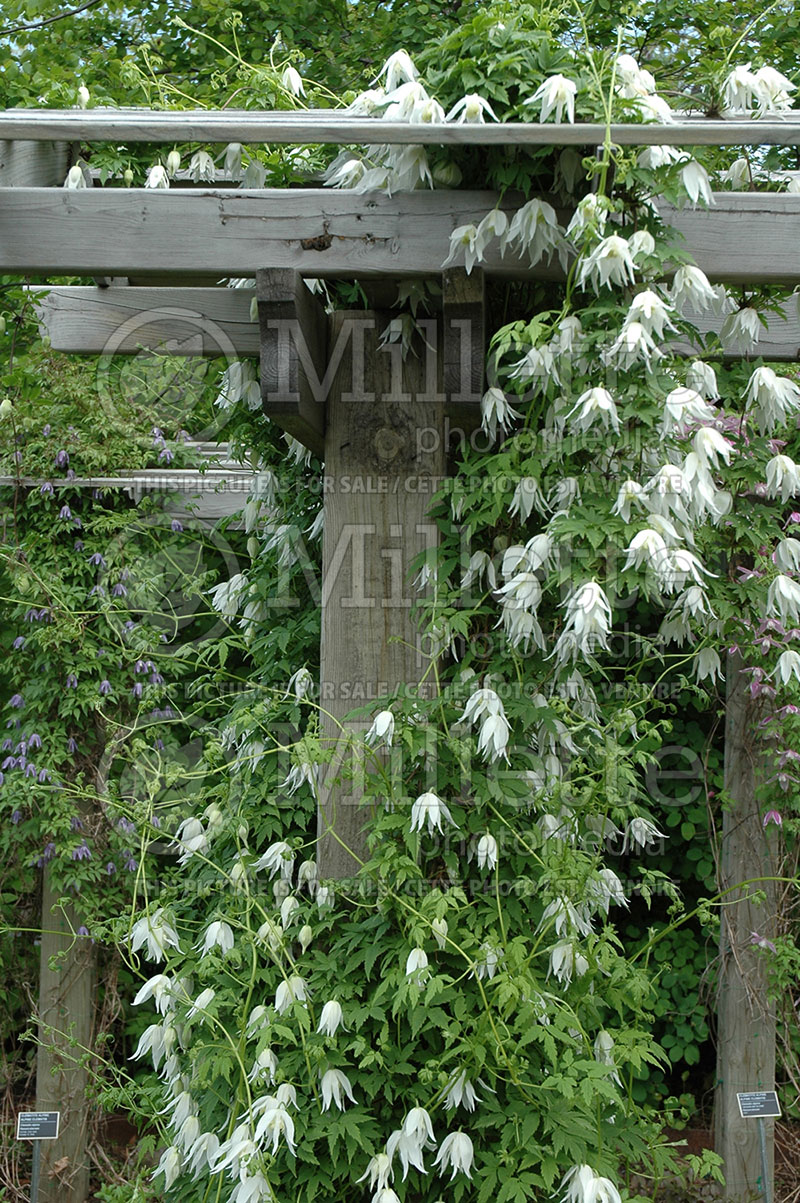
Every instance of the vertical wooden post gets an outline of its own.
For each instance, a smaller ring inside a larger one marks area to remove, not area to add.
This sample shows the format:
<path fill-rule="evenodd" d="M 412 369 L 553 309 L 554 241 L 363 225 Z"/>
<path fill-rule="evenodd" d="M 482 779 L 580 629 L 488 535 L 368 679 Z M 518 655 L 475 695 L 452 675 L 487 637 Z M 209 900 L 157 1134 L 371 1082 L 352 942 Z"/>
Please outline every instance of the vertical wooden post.
<path fill-rule="evenodd" d="M 741 1203 L 763 1193 L 758 1125 L 751 1120 L 740 1119 L 736 1098 L 737 1092 L 775 1089 L 775 1008 L 768 1000 L 767 961 L 763 952 L 753 941 L 753 934 L 773 940 L 776 929 L 776 890 L 767 880 L 724 895 L 722 902 L 717 1014 L 717 1078 L 714 1119 L 716 1151 L 723 1157 L 726 1182 L 725 1199 Z M 765 753 L 757 725 L 763 714 L 763 703 L 750 697 L 750 679 L 737 652 L 728 655 L 724 780 L 729 803 L 724 815 L 719 867 L 719 887 L 722 892 L 747 880 L 774 875 L 773 857 L 754 794 L 764 769 Z M 769 1173 L 772 1177 L 774 1161 L 774 1121 L 767 1121 Z M 767 896 L 762 905 L 746 899 L 758 890 Z"/>
<path fill-rule="evenodd" d="M 397 310 L 336 312 L 327 319 L 295 270 L 271 269 L 256 272 L 261 334 L 261 379 L 264 410 L 273 421 L 324 458 L 324 514 L 320 704 L 321 739 L 331 758 L 322 773 L 318 810 L 318 864 L 322 879 L 341 879 L 355 874 L 367 855 L 358 767 L 344 722 L 346 714 L 402 686 L 417 687 L 428 664 L 412 614 L 414 599 L 411 564 L 420 553 L 435 546 L 438 531 L 426 514 L 448 464 L 446 422 L 454 418 L 462 425 L 461 436 L 479 423 L 485 352 L 484 283 L 480 270 L 469 277 L 459 268 L 444 273 L 442 314 L 418 322 L 423 335 L 404 359 L 399 343 L 379 344 Z"/>
<path fill-rule="evenodd" d="M 42 893 L 42 936 L 41 940 L 36 1093 L 36 1109 L 42 1111 L 57 1110 L 61 1112 L 60 1134 L 56 1140 L 42 1141 L 39 1203 L 84 1203 L 89 1193 L 89 1164 L 86 1150 L 88 1110 L 86 1099 L 88 1072 L 82 1061 L 93 1040 L 95 971 L 93 946 L 89 938 L 72 936 L 80 922 L 71 908 L 66 914 L 58 905 L 59 895 L 53 889 L 49 868 L 44 868 Z"/>
<path fill-rule="evenodd" d="M 424 347 L 402 360 L 399 344 L 379 348 L 379 337 L 394 315 L 391 311 L 339 312 L 332 315 L 329 346 L 346 344 L 328 399 L 324 480 L 323 591 L 320 694 L 322 737 L 334 754 L 321 783 L 317 855 L 322 879 L 353 876 L 366 856 L 364 820 L 357 781 L 348 781 L 348 733 L 341 728 L 346 713 L 402 685 L 415 686 L 427 664 L 419 646 L 419 635 L 411 614 L 415 595 L 410 564 L 419 553 L 436 545 L 437 533 L 426 512 L 445 472 L 444 404 L 439 356 L 431 374 Z"/>

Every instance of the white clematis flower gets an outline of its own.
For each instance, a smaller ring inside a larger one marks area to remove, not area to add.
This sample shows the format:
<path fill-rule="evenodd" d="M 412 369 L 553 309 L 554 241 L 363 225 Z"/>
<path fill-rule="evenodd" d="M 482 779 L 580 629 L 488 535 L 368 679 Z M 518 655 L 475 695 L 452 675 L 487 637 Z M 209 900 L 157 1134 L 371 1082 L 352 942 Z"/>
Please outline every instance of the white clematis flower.
<path fill-rule="evenodd" d="M 792 650 L 786 650 L 781 655 L 778 660 L 774 674 L 778 681 L 785 686 L 790 684 L 792 677 L 800 684 L 800 654 Z"/>
<path fill-rule="evenodd" d="M 452 1168 L 451 1181 L 455 1179 L 456 1173 L 460 1172 L 471 1178 L 470 1172 L 473 1160 L 473 1146 L 470 1137 L 464 1132 L 458 1131 L 448 1134 L 443 1140 L 436 1158 L 434 1164 L 440 1165 L 440 1174 L 445 1174 L 448 1168 Z"/>
<path fill-rule="evenodd" d="M 631 520 L 631 507 L 636 504 L 644 508 L 647 503 L 647 494 L 642 485 L 633 480 L 626 480 L 620 487 L 615 505 L 612 509 L 612 513 L 620 516 L 627 525 Z"/>
<path fill-rule="evenodd" d="M 671 297 L 673 305 L 678 309 L 687 307 L 696 313 L 702 313 L 715 307 L 717 303 L 717 295 L 704 272 L 696 266 L 690 265 L 685 265 L 676 270 L 671 289 Z"/>
<path fill-rule="evenodd" d="M 800 611 L 800 584 L 783 574 L 779 574 L 772 582 L 769 587 L 767 597 L 767 615 L 777 616 L 785 627 L 796 625 Z"/>
<path fill-rule="evenodd" d="M 745 112 L 758 102 L 760 97 L 759 82 L 748 63 L 733 69 L 726 78 L 722 90 L 722 106 L 724 111 Z"/>
<path fill-rule="evenodd" d="M 665 330 L 676 330 L 670 318 L 670 314 L 674 313 L 673 308 L 651 289 L 647 289 L 635 295 L 630 305 L 624 323 L 626 327 L 633 323 L 639 323 L 647 333 L 654 336 L 660 340 L 664 338 Z"/>
<path fill-rule="evenodd" d="M 160 164 L 155 164 L 148 168 L 145 187 L 152 189 L 169 189 L 169 177 L 166 169 Z"/>
<path fill-rule="evenodd" d="M 611 1180 L 597 1175 L 591 1167 L 585 1164 L 574 1166 L 565 1176 L 561 1184 L 563 1203 L 621 1203 L 621 1197 Z"/>
<path fill-rule="evenodd" d="M 292 875 L 295 856 L 290 846 L 285 841 L 279 841 L 270 845 L 254 864 L 253 868 L 257 871 L 264 869 L 268 871 L 270 879 L 274 877 L 276 873 L 280 872 L 282 878 L 288 881 Z"/>
<path fill-rule="evenodd" d="M 368 745 L 373 746 L 380 744 L 391 747 L 395 723 L 393 714 L 389 711 L 380 711 L 365 736 L 365 741 Z"/>
<path fill-rule="evenodd" d="M 501 241 L 501 255 L 510 246 L 516 246 L 527 253 L 530 265 L 534 266 L 543 257 L 551 257 L 553 253 L 557 254 L 562 265 L 566 264 L 568 246 L 557 220 L 556 212 L 551 205 L 544 201 L 534 198 L 521 207 L 514 215 L 504 236 Z"/>
<path fill-rule="evenodd" d="M 784 425 L 789 417 L 800 410 L 800 388 L 790 378 L 778 376 L 773 369 L 763 366 L 754 370 L 745 393 L 746 401 L 755 407 L 755 415 L 762 432 L 766 432 L 777 426 Z"/>
<path fill-rule="evenodd" d="M 173 948 L 180 950 L 180 942 L 175 928 L 165 917 L 163 908 L 157 908 L 151 915 L 147 915 L 135 922 L 131 930 L 131 949 L 135 952 L 146 945 L 148 959 L 157 962 L 164 960 L 168 949 Z"/>
<path fill-rule="evenodd" d="M 508 402 L 505 393 L 497 387 L 490 387 L 483 396 L 481 402 L 482 428 L 494 442 L 497 437 L 498 429 L 504 434 L 510 430 L 513 420 L 521 418 L 521 414 L 514 410 Z"/>
<path fill-rule="evenodd" d="M 596 293 L 602 287 L 635 283 L 635 272 L 628 242 L 619 235 L 612 235 L 603 240 L 589 255 L 581 259 L 577 278 L 580 288 L 590 284 Z"/>
<path fill-rule="evenodd" d="M 416 948 L 411 950 L 407 958 L 405 972 L 407 977 L 413 978 L 416 984 L 421 987 L 429 973 L 429 964 L 427 955 L 423 949 Z"/>
<path fill-rule="evenodd" d="M 385 1153 L 378 1153 L 371 1158 L 363 1175 L 356 1180 L 358 1184 L 369 1177 L 369 1188 L 377 1195 L 387 1188 L 393 1176 L 390 1157 Z"/>
<path fill-rule="evenodd" d="M 577 86 L 573 81 L 561 74 L 557 74 L 545 80 L 538 88 L 531 99 L 525 102 L 526 105 L 541 104 L 539 119 L 543 124 L 551 114 L 555 114 L 555 124 L 561 124 L 565 110 L 569 124 L 574 122 L 574 111 Z"/>
<path fill-rule="evenodd" d="M 341 1005 L 337 1000 L 333 999 L 325 1003 L 322 1010 L 317 1030 L 318 1034 L 324 1034 L 330 1037 L 334 1036 L 340 1026 L 343 1026 L 343 1014 Z"/>
<path fill-rule="evenodd" d="M 447 114 L 445 120 L 449 122 L 456 120 L 456 124 L 481 124 L 485 122 L 485 114 L 497 121 L 498 119 L 488 101 L 476 93 L 466 95 L 459 100 Z"/>
<path fill-rule="evenodd" d="M 387 59 L 382 68 L 378 78 L 385 77 L 385 89 L 389 92 L 395 90 L 402 83 L 418 79 L 418 72 L 406 50 L 398 50 Z"/>
<path fill-rule="evenodd" d="M 494 837 L 489 833 L 485 833 L 478 841 L 476 849 L 476 853 L 478 868 L 483 870 L 492 871 L 495 869 L 498 863 L 498 846 Z"/>
<path fill-rule="evenodd" d="M 282 74 L 281 79 L 282 86 L 294 96 L 299 97 L 306 94 L 302 78 L 296 68 L 290 65 L 285 68 Z"/>
<path fill-rule="evenodd" d="M 322 1097 L 322 1110 L 327 1111 L 332 1103 L 341 1111 L 345 1110 L 347 1098 L 352 1103 L 356 1102 L 349 1079 L 340 1069 L 329 1069 L 322 1076 L 320 1086 Z"/>
<path fill-rule="evenodd" d="M 433 791 L 427 791 L 416 799 L 412 806 L 412 815 L 411 832 L 420 831 L 427 821 L 428 833 L 432 834 L 435 829 L 442 833 L 442 819 L 452 825 L 457 827 L 447 806 Z"/>
<path fill-rule="evenodd" d="M 695 207 L 700 200 L 707 206 L 713 205 L 714 201 L 708 174 L 703 166 L 691 157 L 681 169 L 681 180 L 689 198 Z"/>
<path fill-rule="evenodd" d="M 554 975 L 563 986 L 568 986 L 572 979 L 573 975 L 582 976 L 588 971 L 589 965 L 588 961 L 570 940 L 561 940 L 553 947 L 550 954 L 550 964 L 547 977 Z"/>
<path fill-rule="evenodd" d="M 727 350 L 737 351 L 743 354 L 748 354 L 755 348 L 764 329 L 759 313 L 754 308 L 745 307 L 727 316 L 720 331 L 720 339 Z"/>
<path fill-rule="evenodd" d="M 297 975 L 291 975 L 289 979 L 279 983 L 276 992 L 274 1005 L 278 1015 L 283 1015 L 289 1008 L 293 1002 L 304 1004 L 309 996 L 309 990 L 304 980 Z"/>
<path fill-rule="evenodd" d="M 612 428 L 617 434 L 620 428 L 618 414 L 613 397 L 605 388 L 597 387 L 588 390 L 579 397 L 575 405 L 567 415 L 567 421 L 577 413 L 572 423 L 575 429 L 580 432 L 585 432 L 598 422 L 606 429 Z"/>
<path fill-rule="evenodd" d="M 201 957 L 205 956 L 213 949 L 218 947 L 224 956 L 234 948 L 234 936 L 230 925 L 223 921 L 213 921 L 206 930 L 200 953 Z"/>
<path fill-rule="evenodd" d="M 773 499 L 779 497 L 783 503 L 800 492 L 800 468 L 790 457 L 783 454 L 779 454 L 768 461 L 766 468 L 766 479 L 768 496 Z"/>

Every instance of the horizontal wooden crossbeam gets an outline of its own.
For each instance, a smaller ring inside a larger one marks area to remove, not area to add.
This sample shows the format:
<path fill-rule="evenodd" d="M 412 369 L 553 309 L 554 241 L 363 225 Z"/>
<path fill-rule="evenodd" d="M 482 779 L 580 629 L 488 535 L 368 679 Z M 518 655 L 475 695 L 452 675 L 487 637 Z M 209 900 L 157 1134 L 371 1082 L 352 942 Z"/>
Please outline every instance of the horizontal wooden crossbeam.
<path fill-rule="evenodd" d="M 188 356 L 258 356 L 261 351 L 258 322 L 251 318 L 251 303 L 255 296 L 254 290 L 235 288 L 169 288 L 125 287 L 113 285 L 104 289 L 86 286 L 62 286 L 49 289 L 30 289 L 37 295 L 42 330 L 56 351 L 98 355 L 134 354 L 143 349 Z M 785 319 L 771 314 L 756 350 L 765 360 L 800 360 L 800 318 L 792 305 Z M 692 318 L 702 334 L 720 333 L 724 319 L 705 315 Z M 671 348 L 686 355 L 696 350 L 687 342 L 675 342 Z M 723 356 L 739 354 L 723 348 Z"/>
<path fill-rule="evenodd" d="M 308 276 L 415 276 L 429 274 L 447 258 L 450 235 L 455 227 L 478 221 L 499 202 L 495 193 L 426 190 L 399 194 L 332 192 L 323 189 L 165 192 L 149 191 L 16 189 L 5 194 L 0 213 L 0 270 L 23 272 L 127 275 L 150 272 L 181 275 L 201 270 L 229 276 L 252 276 L 259 267 L 290 267 Z M 781 282 L 800 276 L 800 196 L 780 194 L 722 193 L 711 210 L 662 208 L 662 216 L 686 241 L 686 245 L 709 276 L 722 281 Z M 501 256 L 497 242 L 489 246 L 483 268 L 491 275 L 558 277 L 558 265 L 538 265 L 532 270 L 528 262 L 512 255 Z"/>
<path fill-rule="evenodd" d="M 455 227 L 478 221 L 499 203 L 494 192 L 418 191 L 392 195 L 316 189 L 239 191 L 65 190 L 19 188 L 5 191 L 0 209 L 0 271 L 29 274 L 136 275 L 182 276 L 201 271 L 220 277 L 253 276 L 258 268 L 292 268 L 309 277 L 427 276 L 441 267 L 449 252 L 450 236 Z M 685 239 L 685 246 L 711 278 L 724 282 L 783 283 L 800 278 L 800 195 L 721 192 L 710 210 L 661 206 L 662 217 Z M 538 264 L 532 269 L 528 261 L 509 254 L 502 258 L 496 241 L 488 247 L 483 267 L 490 276 L 559 278 L 558 264 Z M 515 202 L 507 197 L 503 205 L 511 211 Z"/>
<path fill-rule="evenodd" d="M 245 110 L 161 112 L 136 108 L 108 109 L 99 108 L 84 110 L 7 110 L 0 114 L 0 138 L 89 142 L 170 142 L 175 140 L 205 143 L 221 142 L 319 144 L 384 143 L 442 145 L 598 145 L 605 141 L 606 127 L 596 123 L 552 124 L 510 122 L 477 124 L 391 122 L 374 117 L 359 116 L 339 110 L 257 111 Z M 788 113 L 777 118 L 747 120 L 708 119 L 701 116 L 678 114 L 672 123 L 617 123 L 610 127 L 611 140 L 618 145 L 794 145 L 800 143 L 800 113 Z"/>
<path fill-rule="evenodd" d="M 255 298 L 255 290 L 232 288 L 138 288 L 113 285 L 108 287 L 72 286 L 30 290 L 36 295 L 41 325 L 55 351 L 102 355 L 133 354 L 144 348 L 174 355 L 223 357 L 256 356 L 260 353 L 258 319 L 251 317 L 251 303 Z"/>

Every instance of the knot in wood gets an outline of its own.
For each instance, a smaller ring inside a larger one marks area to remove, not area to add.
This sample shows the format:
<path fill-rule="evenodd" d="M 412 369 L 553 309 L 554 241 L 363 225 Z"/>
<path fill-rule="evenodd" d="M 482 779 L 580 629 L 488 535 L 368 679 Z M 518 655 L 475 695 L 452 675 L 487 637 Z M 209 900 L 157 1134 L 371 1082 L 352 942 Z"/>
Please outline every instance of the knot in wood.
<path fill-rule="evenodd" d="M 403 437 L 396 431 L 386 426 L 382 426 L 376 432 L 373 439 L 374 448 L 378 458 L 387 463 L 396 458 L 404 443 Z"/>

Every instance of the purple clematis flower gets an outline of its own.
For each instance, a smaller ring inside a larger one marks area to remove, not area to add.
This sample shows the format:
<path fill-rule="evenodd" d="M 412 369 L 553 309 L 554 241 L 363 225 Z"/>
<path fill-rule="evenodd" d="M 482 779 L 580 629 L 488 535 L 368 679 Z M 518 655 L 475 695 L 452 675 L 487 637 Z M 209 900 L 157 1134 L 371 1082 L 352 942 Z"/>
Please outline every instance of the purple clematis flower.
<path fill-rule="evenodd" d="M 12 646 L 13 650 L 19 650 L 25 647 L 26 639 L 24 636 L 19 636 L 14 639 Z"/>
<path fill-rule="evenodd" d="M 112 687 L 110 682 L 105 678 L 100 684 L 99 688 L 99 692 L 101 696 L 105 696 L 109 695 L 112 691 Z"/>
<path fill-rule="evenodd" d="M 22 695 L 16 692 L 9 700 L 9 705 L 13 708 L 22 708 L 24 705 L 24 699 Z"/>
<path fill-rule="evenodd" d="M 40 489 L 40 493 L 44 496 L 48 496 L 54 494 L 54 489 L 52 483 L 46 481 L 41 485 Z"/>
<path fill-rule="evenodd" d="M 765 829 L 770 823 L 774 823 L 776 826 L 781 827 L 783 822 L 782 817 L 779 811 L 771 809 L 764 814 L 762 824 Z"/>
<path fill-rule="evenodd" d="M 70 737 L 67 744 L 67 750 L 69 754 L 73 754 L 77 751 L 78 747 L 77 743 L 73 737 Z"/>
<path fill-rule="evenodd" d="M 78 684 L 78 679 L 75 673 L 71 673 L 67 675 L 65 684 L 66 688 L 76 688 Z"/>
<path fill-rule="evenodd" d="M 64 504 L 59 512 L 59 519 L 66 520 L 72 520 L 72 514 L 70 509 L 68 505 Z"/>
<path fill-rule="evenodd" d="M 65 449 L 60 449 L 56 454 L 54 461 L 54 465 L 59 468 L 66 468 L 69 464 L 69 455 Z"/>
<path fill-rule="evenodd" d="M 37 867 L 41 868 L 52 860 L 56 851 L 56 845 L 52 842 L 48 842 L 45 846 L 41 855 L 36 862 Z"/>
<path fill-rule="evenodd" d="M 171 530 L 177 533 L 182 532 L 184 528 L 181 522 L 177 519 L 173 519 L 171 522 Z"/>
<path fill-rule="evenodd" d="M 89 564 L 97 566 L 106 566 L 106 562 L 102 554 L 98 552 L 94 552 L 89 558 Z"/>
<path fill-rule="evenodd" d="M 91 852 L 84 839 L 84 841 L 71 851 L 71 858 L 76 861 L 81 860 L 86 860 L 91 859 Z"/>

